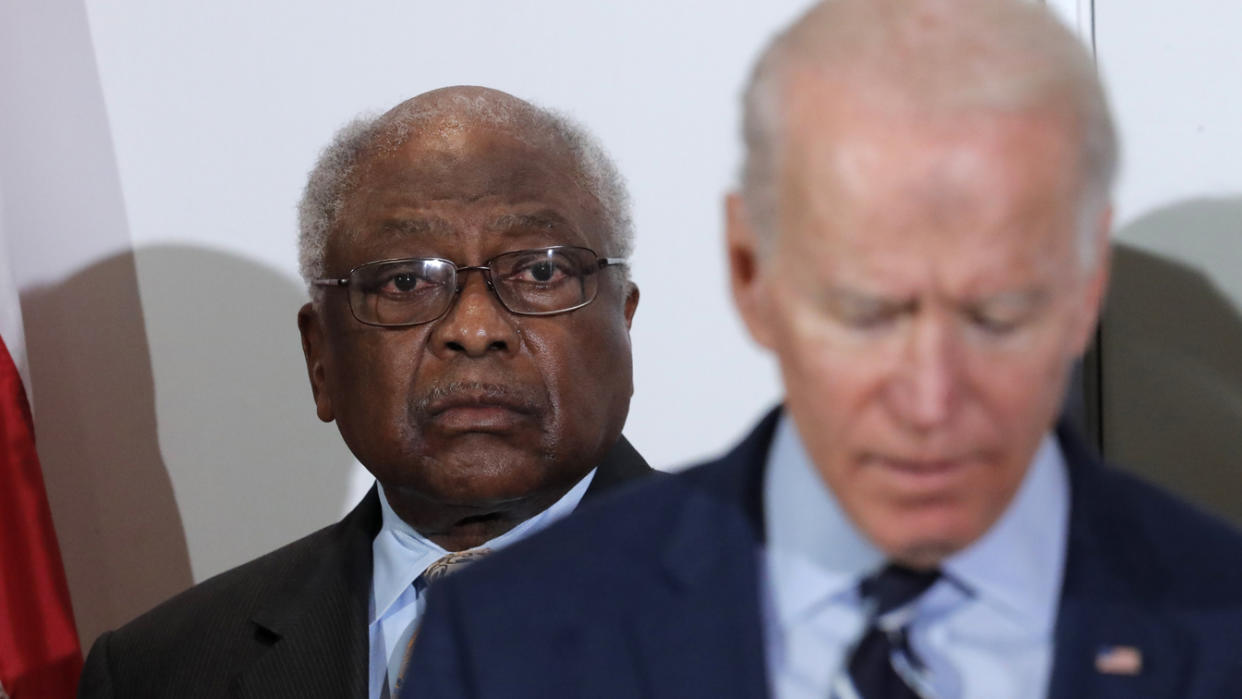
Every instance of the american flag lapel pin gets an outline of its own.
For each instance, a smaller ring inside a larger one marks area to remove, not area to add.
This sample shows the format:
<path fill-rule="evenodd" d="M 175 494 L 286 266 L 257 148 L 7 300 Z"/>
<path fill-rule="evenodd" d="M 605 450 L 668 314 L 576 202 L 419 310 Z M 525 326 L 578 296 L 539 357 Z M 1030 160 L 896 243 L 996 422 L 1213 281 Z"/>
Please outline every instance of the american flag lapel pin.
<path fill-rule="evenodd" d="M 1118 646 L 1103 646 L 1097 652 L 1095 659 L 1095 669 L 1102 674 L 1131 676 L 1139 674 L 1142 670 L 1143 659 L 1141 651 L 1133 646 L 1116 645 Z"/>

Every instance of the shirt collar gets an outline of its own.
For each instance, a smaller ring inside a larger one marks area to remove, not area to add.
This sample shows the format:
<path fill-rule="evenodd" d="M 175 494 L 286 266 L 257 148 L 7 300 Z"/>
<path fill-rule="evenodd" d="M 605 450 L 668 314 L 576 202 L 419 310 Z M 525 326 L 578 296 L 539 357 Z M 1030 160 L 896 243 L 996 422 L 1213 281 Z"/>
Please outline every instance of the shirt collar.
<path fill-rule="evenodd" d="M 373 543 L 373 605 L 370 623 L 382 618 L 417 577 L 429 566 L 448 552 L 416 531 L 396 514 L 389 503 L 382 485 L 377 482 L 381 511 L 382 526 Z M 480 546 L 495 551 L 537 532 L 572 512 L 579 504 L 595 475 L 597 469 L 593 469 L 562 497 L 546 509 Z"/>
<path fill-rule="evenodd" d="M 1064 457 L 1054 437 L 1047 435 L 1043 439 L 1015 497 L 1001 517 L 978 541 L 944 561 L 942 569 L 969 589 L 975 597 L 1037 634 L 1044 635 L 1051 633 L 1055 622 L 1065 558 L 1069 513 L 1069 484 Z"/>
<path fill-rule="evenodd" d="M 793 624 L 809 615 L 816 606 L 835 601 L 857 602 L 857 584 L 883 562 L 884 557 L 851 522 L 815 468 L 790 418 L 781 416 L 769 450 L 763 490 L 767 556 L 776 613 L 783 624 Z M 941 569 L 981 600 L 1042 634 L 1054 624 L 1065 554 L 1069 499 L 1064 459 L 1054 438 L 1046 435 L 1015 496 L 998 522 L 975 543 L 946 560 Z"/>
<path fill-rule="evenodd" d="M 792 624 L 808 615 L 815 606 L 833 600 L 857 595 L 856 588 L 861 577 L 878 566 L 885 558 L 864 537 L 841 510 L 835 498 L 814 467 L 792 421 L 783 414 L 777 425 L 769 451 L 763 487 L 763 509 L 765 521 L 767 554 L 776 613 L 783 624 Z"/>

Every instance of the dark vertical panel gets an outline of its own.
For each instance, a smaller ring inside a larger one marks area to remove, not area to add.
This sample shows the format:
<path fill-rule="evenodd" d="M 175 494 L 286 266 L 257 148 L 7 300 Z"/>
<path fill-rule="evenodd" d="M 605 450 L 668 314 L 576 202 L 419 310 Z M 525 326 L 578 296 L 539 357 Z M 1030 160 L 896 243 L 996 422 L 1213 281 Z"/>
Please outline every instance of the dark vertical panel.
<path fill-rule="evenodd" d="M 1078 427 L 1100 453 L 1104 454 L 1103 384 L 1102 345 L 1104 339 L 1102 323 L 1096 330 L 1094 340 L 1077 369 L 1074 378 L 1074 390 L 1079 391 L 1080 398 Z M 1095 1 L 1091 0 L 1088 31 L 1084 33 L 1084 39 L 1088 41 L 1092 55 L 1098 59 L 1096 31 Z"/>
<path fill-rule="evenodd" d="M 1144 192 L 1115 235 L 1112 281 L 1095 353 L 1099 435 L 1105 457 L 1211 511 L 1242 525 L 1242 284 L 1238 284 L 1242 258 L 1242 197 L 1235 163 L 1227 156 L 1242 139 L 1242 103 L 1225 87 L 1234 85 L 1235 35 L 1223 29 L 1239 16 L 1236 4 L 1189 5 L 1092 2 L 1093 17 L 1101 26 L 1095 48 L 1099 63 L 1108 68 L 1115 110 L 1126 128 L 1126 173 L 1132 191 Z"/>

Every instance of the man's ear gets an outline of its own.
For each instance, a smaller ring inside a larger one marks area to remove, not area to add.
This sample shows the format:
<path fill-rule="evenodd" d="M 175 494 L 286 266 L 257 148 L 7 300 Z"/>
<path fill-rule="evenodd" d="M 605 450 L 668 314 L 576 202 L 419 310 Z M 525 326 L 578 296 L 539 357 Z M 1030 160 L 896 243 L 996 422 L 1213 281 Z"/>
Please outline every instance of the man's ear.
<path fill-rule="evenodd" d="M 736 307 L 751 335 L 759 344 L 770 349 L 772 344 L 769 314 L 764 311 L 766 290 L 759 272 L 759 242 L 748 212 L 740 195 L 735 192 L 728 194 L 725 201 L 726 215 L 726 244 L 732 295 Z"/>
<path fill-rule="evenodd" d="M 1094 231 L 1094 264 L 1087 272 L 1083 294 L 1083 304 L 1084 312 L 1075 338 L 1077 355 L 1081 356 L 1094 337 L 1106 299 L 1110 279 L 1112 250 L 1110 234 L 1113 210 L 1110 205 L 1101 214 Z"/>
<path fill-rule="evenodd" d="M 318 417 L 325 422 L 331 422 L 334 418 L 330 394 L 327 388 L 327 365 L 328 350 L 323 320 L 313 303 L 308 302 L 298 311 L 298 326 L 309 378 Z"/>
<path fill-rule="evenodd" d="M 624 314 L 627 328 L 627 330 L 631 329 L 633 317 L 639 302 L 640 295 L 638 286 L 632 282 L 627 282 L 625 288 Z"/>

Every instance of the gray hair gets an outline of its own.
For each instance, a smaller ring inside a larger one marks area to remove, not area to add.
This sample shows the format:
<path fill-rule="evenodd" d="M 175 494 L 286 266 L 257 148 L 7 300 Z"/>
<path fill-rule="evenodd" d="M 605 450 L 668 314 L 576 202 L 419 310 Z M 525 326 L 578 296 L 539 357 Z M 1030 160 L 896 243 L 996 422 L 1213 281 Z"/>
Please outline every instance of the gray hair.
<path fill-rule="evenodd" d="M 568 156 L 576 183 L 599 203 L 605 249 L 598 252 L 605 256 L 630 257 L 633 249 L 633 228 L 628 191 L 620 172 L 596 139 L 581 126 L 563 114 L 542 108 L 497 91 L 480 88 L 447 88 L 415 97 L 379 116 L 361 116 L 339 130 L 320 156 L 310 173 L 299 206 L 299 267 L 305 282 L 325 276 L 325 252 L 337 220 L 361 173 L 361 167 L 369 158 L 393 153 L 418 132 L 433 128 L 442 134 L 474 126 L 487 125 L 507 130 L 524 143 Z"/>
<path fill-rule="evenodd" d="M 776 190 L 780 171 L 779 140 L 787 82 L 794 68 L 831 74 L 867 90 L 886 89 L 926 111 L 957 113 L 968 110 L 1034 111 L 1055 106 L 1066 111 L 1079 135 L 1083 186 L 1079 211 L 1080 259 L 1089 264 L 1096 249 L 1095 225 L 1108 206 L 1119 160 L 1119 145 L 1108 103 L 1093 61 L 1080 40 L 1044 6 L 1027 0 L 824 0 L 772 40 L 756 64 L 743 93 L 743 135 L 746 151 L 740 175 L 740 191 L 751 222 L 763 246 L 769 246 L 779 227 Z"/>

